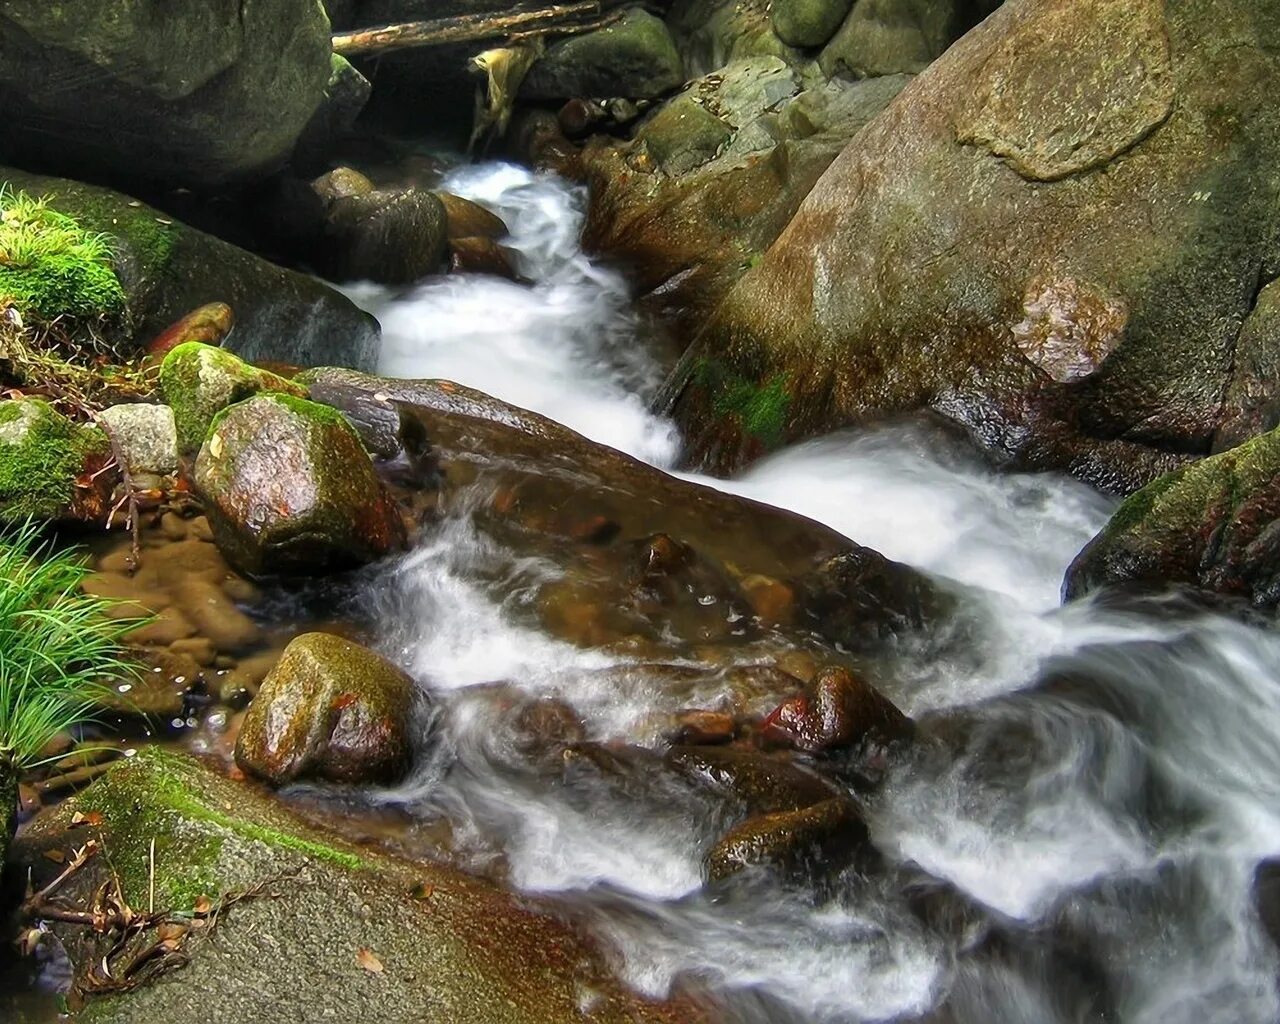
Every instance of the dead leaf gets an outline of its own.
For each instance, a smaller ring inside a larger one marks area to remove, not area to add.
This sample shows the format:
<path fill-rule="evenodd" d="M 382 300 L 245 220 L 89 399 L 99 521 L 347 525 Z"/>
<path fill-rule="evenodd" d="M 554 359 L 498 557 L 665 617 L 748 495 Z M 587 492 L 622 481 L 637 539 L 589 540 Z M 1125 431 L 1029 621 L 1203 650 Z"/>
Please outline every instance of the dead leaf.
<path fill-rule="evenodd" d="M 102 813 L 94 811 L 88 812 L 75 811 L 71 820 L 71 826 L 74 827 L 85 825 L 90 826 L 98 826 L 102 824 L 104 820 Z"/>
<path fill-rule="evenodd" d="M 429 900 L 434 893 L 434 886 L 424 882 L 418 884 L 411 892 L 412 898 L 419 900 Z"/>
<path fill-rule="evenodd" d="M 42 936 L 40 929 L 32 927 L 24 930 L 20 935 L 16 943 L 20 957 L 29 957 L 34 955 L 41 940 Z"/>
<path fill-rule="evenodd" d="M 212 911 L 213 907 L 212 899 L 205 895 L 199 895 L 194 904 L 194 913 L 201 916 L 206 916 Z"/>
<path fill-rule="evenodd" d="M 219 458 L 223 450 L 224 444 L 222 436 L 215 432 L 208 440 L 209 452 L 213 458 Z"/>
<path fill-rule="evenodd" d="M 384 967 L 381 961 L 368 948 L 362 948 L 357 951 L 356 957 L 357 963 L 365 970 L 371 973 L 380 974 L 384 972 Z"/>
<path fill-rule="evenodd" d="M 55 863 L 60 864 L 64 863 L 66 859 L 66 855 L 63 851 L 56 849 L 45 850 L 43 856 L 47 859 Z"/>

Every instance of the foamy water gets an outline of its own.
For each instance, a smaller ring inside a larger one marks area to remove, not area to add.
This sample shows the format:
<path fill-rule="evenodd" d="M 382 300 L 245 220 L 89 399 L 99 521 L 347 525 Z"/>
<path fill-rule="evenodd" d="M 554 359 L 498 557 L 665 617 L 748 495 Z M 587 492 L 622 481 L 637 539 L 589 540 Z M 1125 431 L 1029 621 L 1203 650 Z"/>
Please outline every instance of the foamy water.
<path fill-rule="evenodd" d="M 580 802 L 546 786 L 516 784 L 495 768 L 491 714 L 475 686 L 500 680 L 574 704 L 597 739 L 632 735 L 652 711 L 671 709 L 662 689 L 641 678 L 623 685 L 601 672 L 621 659 L 567 645 L 529 626 L 519 610 L 550 567 L 516 557 L 479 533 L 461 509 L 379 589 L 385 643 L 451 711 L 415 784 L 388 797 L 451 820 L 461 849 L 481 860 L 501 854 L 509 881 L 526 890 L 556 893 L 623 953 L 619 970 L 637 987 L 656 994 L 689 975 L 733 997 L 733 1019 L 777 1022 L 912 1019 L 946 1000 L 956 1021 L 1090 1021 L 1100 990 L 1111 1020 L 1123 1022 L 1275 1022 L 1277 958 L 1250 908 L 1250 879 L 1258 860 L 1280 850 L 1280 642 L 1276 636 L 1166 600 L 1119 607 L 1093 601 L 1058 607 L 1062 571 L 1113 508 L 1113 502 L 1059 475 L 1001 475 L 939 431 L 903 426 L 820 439 L 774 455 L 735 481 L 701 481 L 802 513 L 890 556 L 964 584 L 985 631 L 979 659 L 923 664 L 891 695 L 920 722 L 925 739 L 868 806 L 874 841 L 900 873 L 846 885 L 824 900 L 763 883 L 719 904 L 701 893 L 699 853 L 715 834 L 706 809 L 683 800 Z M 587 435 L 661 466 L 675 458 L 676 437 L 645 404 L 657 382 L 620 279 L 586 260 L 576 247 L 581 196 L 558 182 L 501 165 L 467 169 L 449 184 L 507 219 L 529 287 L 467 276 L 429 283 L 403 296 L 367 289 L 359 295 L 384 323 L 386 374 L 450 377 L 554 417 Z M 902 879 L 928 877 L 1002 934 L 1006 954 L 988 957 L 967 948 L 964 935 L 926 928 L 906 904 Z M 1060 965 L 1087 961 L 1077 976 Z"/>

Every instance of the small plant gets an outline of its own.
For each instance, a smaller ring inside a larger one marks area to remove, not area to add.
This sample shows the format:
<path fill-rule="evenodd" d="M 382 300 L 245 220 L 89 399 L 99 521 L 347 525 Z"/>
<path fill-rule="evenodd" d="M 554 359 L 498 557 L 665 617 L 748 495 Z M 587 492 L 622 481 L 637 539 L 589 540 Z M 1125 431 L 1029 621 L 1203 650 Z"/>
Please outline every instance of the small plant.
<path fill-rule="evenodd" d="M 37 766 L 41 752 L 56 734 L 91 720 L 91 710 L 109 681 L 135 677 L 136 669 L 126 656 L 125 634 L 139 625 L 137 620 L 110 617 L 113 602 L 82 593 L 81 584 L 90 570 L 85 561 L 74 552 L 56 551 L 48 542 L 39 542 L 37 526 L 30 524 L 18 529 L 0 532 L 0 773 Z"/>

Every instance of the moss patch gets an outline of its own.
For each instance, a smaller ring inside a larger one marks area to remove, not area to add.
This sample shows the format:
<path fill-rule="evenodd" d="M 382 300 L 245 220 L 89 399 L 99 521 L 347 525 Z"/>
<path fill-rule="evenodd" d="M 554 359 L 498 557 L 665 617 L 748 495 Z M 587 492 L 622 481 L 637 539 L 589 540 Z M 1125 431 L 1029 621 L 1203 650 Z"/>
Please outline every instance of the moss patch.
<path fill-rule="evenodd" d="M 61 516 L 71 504 L 77 479 L 91 456 L 109 450 L 108 438 L 97 428 L 78 426 L 39 398 L 0 403 L 0 520 L 17 523 L 28 518 L 51 519 Z"/>
<path fill-rule="evenodd" d="M 74 218 L 51 208 L 47 199 L 34 197 L 23 191 L 0 187 L 0 303 L 11 304 L 25 317 L 50 322 L 62 317 L 78 321 L 99 321 L 123 315 L 127 296 L 113 268 L 113 249 L 106 235 L 87 230 Z"/>
<path fill-rule="evenodd" d="M 792 400 L 787 375 L 774 374 L 761 383 L 757 383 L 715 361 L 704 359 L 698 362 L 693 371 L 693 382 L 709 393 L 712 408 L 719 416 L 732 416 L 738 421 L 744 433 L 771 448 L 780 445 L 784 438 Z"/>

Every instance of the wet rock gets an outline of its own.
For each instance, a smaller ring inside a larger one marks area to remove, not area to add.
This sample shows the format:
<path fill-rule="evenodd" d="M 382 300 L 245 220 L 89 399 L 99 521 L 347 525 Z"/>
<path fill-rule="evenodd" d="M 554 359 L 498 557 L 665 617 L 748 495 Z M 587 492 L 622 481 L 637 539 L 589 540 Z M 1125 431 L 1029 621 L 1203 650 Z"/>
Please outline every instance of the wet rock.
<path fill-rule="evenodd" d="M 341 415 L 324 406 L 284 395 L 261 395 L 232 406 L 216 419 L 197 459 L 194 474 L 195 489 L 204 502 L 218 547 L 233 566 L 248 575 L 321 573 L 329 569 L 354 566 L 382 557 L 405 543 L 405 530 L 394 503 L 377 476 L 358 437 Z"/>
<path fill-rule="evenodd" d="M 311 187 L 318 197 L 326 202 L 352 197 L 367 195 L 375 190 L 375 186 L 371 180 L 360 172 L 348 167 L 338 167 L 315 179 Z"/>
<path fill-rule="evenodd" d="M 131 473 L 173 474 L 178 468 L 178 439 L 173 409 L 163 405 L 132 404 L 114 406 L 103 411 L 100 416 L 119 446 Z"/>
<path fill-rule="evenodd" d="M 967 3 L 963 0 L 860 0 L 832 38 L 830 32 L 821 42 L 832 39 L 819 56 L 819 66 L 828 77 L 839 74 L 860 78 L 922 71 L 969 27 Z"/>
<path fill-rule="evenodd" d="M 250 365 L 229 352 L 204 344 L 190 342 L 178 346 L 166 356 L 160 370 L 160 389 L 174 416 L 179 450 L 183 455 L 191 455 L 199 451 L 216 416 L 230 405 L 261 393 L 279 393 L 300 397 L 306 397 L 306 389 L 277 375 Z"/>
<path fill-rule="evenodd" d="M 799 73 L 777 55 L 739 59 L 697 81 L 639 125 L 632 143 L 593 138 L 579 157 L 591 193 L 583 244 L 626 268 L 644 307 L 673 325 L 680 340 L 690 341 L 738 278 L 757 262 L 790 220 L 801 201 L 855 132 L 888 104 L 906 82 L 902 76 L 857 83 L 830 83 L 802 92 Z M 752 409 L 762 431 L 776 430 L 769 402 L 743 390 L 736 400 Z"/>
<path fill-rule="evenodd" d="M 112 768 L 98 783 L 31 821 L 12 852 L 20 872 L 32 871 L 36 886 L 47 885 L 64 867 L 71 850 L 94 838 L 104 848 L 60 889 L 71 906 L 86 906 L 115 873 L 129 906 L 147 907 L 153 890 L 156 909 L 190 916 L 202 896 L 215 903 L 224 893 L 268 890 L 273 898 L 242 901 L 218 919 L 216 943 L 171 933 L 190 962 L 111 998 L 90 1000 L 80 1015 L 94 1024 L 124 1024 L 141 1020 L 203 1021 L 214 1006 L 221 1024 L 290 1020 L 308 1024 L 331 1017 L 405 1024 L 428 1022 L 578 1024 L 584 986 L 593 994 L 592 1017 L 602 1024 L 700 1024 L 711 1017 L 690 999 L 656 1002 L 638 998 L 610 975 L 603 959 L 570 927 L 492 884 L 440 865 L 401 859 L 307 824 L 258 789 L 229 781 L 194 760 L 150 748 Z M 80 981 L 87 979 L 118 939 L 78 926 L 54 925 Z M 126 955 L 113 954 L 109 965 L 123 973 Z M 141 944 L 155 943 L 155 929 L 140 935 Z"/>
<path fill-rule="evenodd" d="M 447 236 L 450 240 L 480 238 L 497 240 L 507 236 L 508 228 L 501 218 L 484 207 L 467 199 L 445 192 L 435 193 L 445 208 L 447 219 Z"/>
<path fill-rule="evenodd" d="M 617 21 L 597 31 L 569 37 L 551 45 L 544 56 L 530 69 L 520 89 L 520 97 L 527 100 L 567 100 L 575 97 L 614 96 L 632 99 L 653 98 L 675 89 L 684 82 L 683 63 L 670 33 L 662 20 L 639 8 L 631 8 Z"/>
<path fill-rule="evenodd" d="M 749 868 L 764 868 L 805 881 L 838 871 L 859 856 L 872 850 L 869 833 L 855 804 L 848 800 L 836 798 L 798 810 L 771 813 L 748 819 L 721 838 L 705 857 L 705 876 L 710 883 L 720 881 Z"/>
<path fill-rule="evenodd" d="M 1253 903 L 1264 930 L 1273 943 L 1280 947 L 1280 860 L 1273 858 L 1260 862 L 1255 870 L 1253 882 Z"/>
<path fill-rule="evenodd" d="M 1203 5 L 1169 7 L 1151 0 L 1035 0 L 1001 7 L 930 66 L 842 152 L 756 267 L 745 273 L 684 358 L 670 389 L 694 462 L 726 470 L 772 447 L 849 424 L 930 407 L 962 423 L 982 444 L 1022 466 L 1064 468 L 1105 488 L 1130 491 L 1208 447 L 1219 424 L 1239 326 L 1252 307 L 1254 267 L 1273 265 L 1280 212 L 1280 183 L 1264 172 L 1280 154 L 1280 110 L 1267 99 L 1277 75 L 1269 29 L 1259 29 L 1263 0 L 1244 0 L 1240 25 Z M 777 409 L 769 436 L 751 428 L 751 403 Z"/>
<path fill-rule="evenodd" d="M 1234 350 L 1234 367 L 1224 400 L 1222 419 L 1213 440 L 1213 451 L 1222 452 L 1280 426 L 1280 396 L 1275 391 L 1274 382 L 1280 379 L 1280 281 L 1274 281 L 1261 289 L 1250 313 L 1241 328 Z"/>
<path fill-rule="evenodd" d="M 903 572 L 904 567 L 869 549 L 862 548 L 835 556 L 796 583 L 800 604 L 800 614 L 810 620 L 823 636 L 851 651 L 870 650 L 893 638 L 934 632 L 957 612 L 957 599 L 942 586 L 919 574 Z"/>
<path fill-rule="evenodd" d="M 518 279 L 513 263 L 512 251 L 500 245 L 491 238 L 475 237 L 454 239 L 449 242 L 449 271 L 456 273 L 476 273 L 487 274 L 513 281 Z"/>
<path fill-rule="evenodd" d="M 32 163 L 42 163 L 81 177 L 150 181 L 163 186 L 213 186 L 260 176 L 284 163 L 324 96 L 331 69 L 330 27 L 321 6 L 311 0 L 271 0 L 248 7 L 224 2 L 183 6 L 158 17 L 155 5 L 144 0 L 105 0 L 83 10 L 49 5 L 36 0 L 8 2 L 0 26 L 0 92 L 5 93 L 6 131 L 2 146 Z M 41 83 L 59 82 L 52 90 Z"/>
<path fill-rule="evenodd" d="M 161 360 L 172 350 L 183 343 L 194 342 L 218 347 L 231 331 L 234 325 L 234 314 L 230 306 L 220 301 L 204 305 L 184 316 L 157 335 L 147 346 L 148 359 Z"/>
<path fill-rule="evenodd" d="M 849 12 L 853 0 L 774 0 L 772 7 L 772 26 L 778 37 L 785 43 L 792 46 L 809 48 L 821 46 L 829 40 L 841 26 Z M 899 70 L 914 70 L 907 67 Z"/>
<path fill-rule="evenodd" d="M 715 794 L 736 803 L 753 815 L 795 811 L 831 800 L 841 795 L 840 789 L 821 777 L 785 759 L 752 751 L 718 747 L 673 747 L 666 756 L 665 763 L 682 777 Z"/>
<path fill-rule="evenodd" d="M 1244 444 L 1161 477 L 1124 501 L 1097 537 L 1084 548 L 1068 568 L 1063 587 L 1064 599 L 1071 600 L 1104 586 L 1122 584 L 1161 589 L 1175 583 L 1247 599 L 1257 607 L 1273 609 L 1280 600 L 1280 431 L 1272 431 Z"/>
<path fill-rule="evenodd" d="M 101 471 L 111 463 L 110 443 L 99 428 L 75 424 L 41 399 L 26 398 L 0 401 L 0 523 L 20 524 L 31 518 L 38 520 L 72 520 L 101 523 L 109 510 L 116 474 Z"/>
<path fill-rule="evenodd" d="M 407 284 L 440 270 L 445 260 L 447 248 L 447 218 L 444 205 L 436 195 L 424 189 L 377 190 L 336 198 L 328 205 L 324 247 L 315 260 L 328 274 L 340 280 L 367 280 L 385 284 Z"/>
<path fill-rule="evenodd" d="M 746 633 L 750 616 L 749 605 L 725 570 L 689 545 L 675 540 L 667 534 L 656 534 L 636 544 L 630 591 L 622 610 L 630 610 L 659 630 L 675 628 L 681 636 L 693 641 L 712 641 Z"/>
<path fill-rule="evenodd" d="M 0 166 L 0 183 L 36 196 L 48 196 L 51 208 L 74 217 L 85 231 L 104 233 L 112 245 L 116 272 L 126 296 L 126 315 L 140 344 L 165 330 L 194 309 L 212 303 L 225 303 L 235 310 L 236 327 L 226 338 L 227 349 L 248 360 L 310 366 L 323 363 L 368 368 L 375 364 L 379 330 L 375 321 L 338 292 L 310 276 L 286 270 L 212 236 L 193 229 L 152 208 L 113 191 L 58 178 L 44 177 Z"/>
<path fill-rule="evenodd" d="M 277 786 L 308 777 L 342 783 L 394 783 L 407 771 L 411 754 L 410 725 L 415 696 L 415 684 L 403 671 L 373 652 L 329 633 L 307 633 L 292 640 L 250 704 L 236 746 L 236 763 L 244 770 Z"/>
<path fill-rule="evenodd" d="M 871 685 L 845 668 L 829 667 L 818 673 L 801 694 L 787 700 L 767 716 L 759 732 L 766 741 L 780 743 L 808 753 L 828 753 L 856 747 L 878 749 L 910 739 L 913 733 L 912 722 Z"/>
<path fill-rule="evenodd" d="M 737 723 L 732 715 L 724 712 L 704 710 L 693 710 L 676 713 L 665 735 L 670 742 L 677 745 L 710 746 L 730 743 L 737 736 Z"/>

